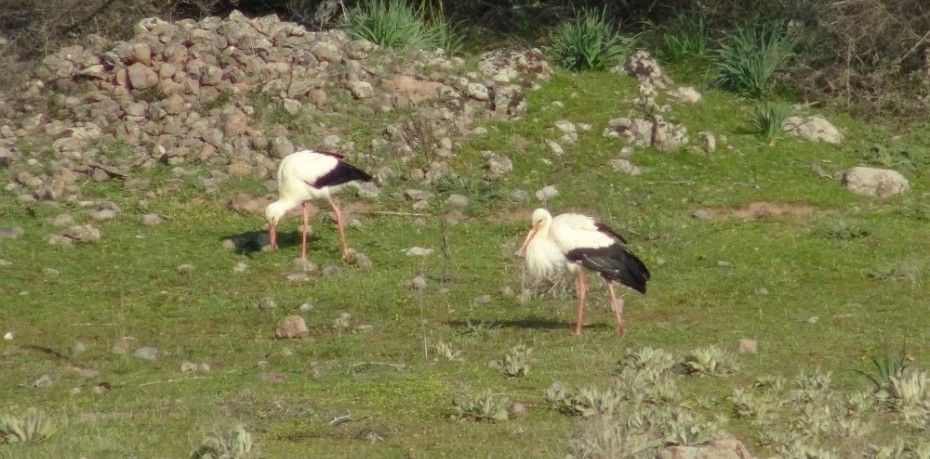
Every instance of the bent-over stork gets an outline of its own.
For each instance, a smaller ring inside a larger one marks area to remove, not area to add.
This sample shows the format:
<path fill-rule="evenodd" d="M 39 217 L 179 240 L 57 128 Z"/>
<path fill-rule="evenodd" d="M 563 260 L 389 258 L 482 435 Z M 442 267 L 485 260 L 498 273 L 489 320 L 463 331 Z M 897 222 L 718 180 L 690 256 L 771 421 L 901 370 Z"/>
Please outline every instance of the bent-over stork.
<path fill-rule="evenodd" d="M 369 181 L 373 178 L 363 171 L 343 161 L 341 155 L 331 152 L 312 150 L 303 150 L 291 154 L 282 159 L 277 172 L 277 180 L 279 199 L 269 204 L 265 210 L 265 216 L 269 225 L 268 232 L 269 243 L 273 249 L 277 249 L 277 224 L 284 215 L 296 206 L 301 205 L 303 212 L 301 258 L 307 258 L 307 238 L 309 227 L 309 212 L 306 204 L 308 200 L 325 198 L 332 207 L 339 233 L 343 261 L 348 261 L 349 257 L 341 211 L 330 195 L 346 184 L 353 181 Z"/>
<path fill-rule="evenodd" d="M 545 208 L 535 209 L 532 215 L 532 226 L 517 254 L 525 259 L 527 267 L 534 276 L 546 277 L 557 271 L 567 271 L 576 274 L 577 309 L 574 335 L 580 335 L 582 330 L 586 288 L 585 269 L 599 273 L 604 280 L 610 297 L 610 305 L 616 319 L 616 331 L 621 334 L 626 331 L 622 316 L 623 300 L 616 297 L 613 282 L 617 281 L 642 293 L 646 293 L 646 284 L 650 277 L 650 273 L 642 261 L 624 247 L 625 239 L 616 231 L 588 216 L 572 213 L 561 214 L 554 217 Z"/>

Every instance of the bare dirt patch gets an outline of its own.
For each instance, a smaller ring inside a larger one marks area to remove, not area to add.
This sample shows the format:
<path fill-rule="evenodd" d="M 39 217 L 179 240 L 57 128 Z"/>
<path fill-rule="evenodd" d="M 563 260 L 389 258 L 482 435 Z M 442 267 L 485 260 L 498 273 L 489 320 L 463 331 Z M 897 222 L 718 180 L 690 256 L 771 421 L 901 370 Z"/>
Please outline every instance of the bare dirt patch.
<path fill-rule="evenodd" d="M 737 209 L 728 209 L 719 207 L 703 208 L 696 209 L 692 212 L 692 216 L 696 218 L 705 220 L 710 219 L 723 219 L 727 218 L 750 219 L 757 219 L 780 216 L 791 216 L 800 217 L 812 215 L 816 213 L 824 212 L 827 210 L 805 203 L 795 203 L 756 201 L 747 204 Z"/>

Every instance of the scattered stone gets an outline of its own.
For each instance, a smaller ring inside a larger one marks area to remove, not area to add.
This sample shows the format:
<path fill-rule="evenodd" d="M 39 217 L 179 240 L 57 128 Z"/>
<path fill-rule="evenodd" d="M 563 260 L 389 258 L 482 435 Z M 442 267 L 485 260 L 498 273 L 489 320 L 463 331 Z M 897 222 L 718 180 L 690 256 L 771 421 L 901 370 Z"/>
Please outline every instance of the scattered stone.
<path fill-rule="evenodd" d="M 467 196 L 456 194 L 451 194 L 445 202 L 445 206 L 453 208 L 464 208 L 468 206 L 469 200 Z"/>
<path fill-rule="evenodd" d="M 616 158 L 609 161 L 610 166 L 612 167 L 614 171 L 622 173 L 633 176 L 641 175 L 642 169 L 626 159 L 620 158 Z"/>
<path fill-rule="evenodd" d="M 529 198 L 529 194 L 527 191 L 520 189 L 516 189 L 511 192 L 511 200 L 518 202 L 526 202 Z"/>
<path fill-rule="evenodd" d="M 682 103 L 695 104 L 701 100 L 701 95 L 695 88 L 688 86 L 681 86 L 671 90 L 667 94 L 674 99 Z"/>
<path fill-rule="evenodd" d="M 427 285 L 427 281 L 425 277 L 421 275 L 419 275 L 406 282 L 405 286 L 410 289 L 415 290 L 421 290 L 425 289 Z"/>
<path fill-rule="evenodd" d="M 490 97 L 490 93 L 489 88 L 485 85 L 478 83 L 471 83 L 467 84 L 465 92 L 467 96 L 473 99 L 480 101 L 487 101 Z"/>
<path fill-rule="evenodd" d="M 285 276 L 285 279 L 291 282 L 308 282 L 311 280 L 310 276 L 304 273 L 293 273 Z"/>
<path fill-rule="evenodd" d="M 754 354 L 757 353 L 757 341 L 753 339 L 745 338 L 739 339 L 739 353 L 750 353 Z"/>
<path fill-rule="evenodd" d="M 578 136 L 575 124 L 570 121 L 562 119 L 555 122 L 555 127 L 560 131 L 562 135 L 560 139 L 564 142 L 570 144 L 575 142 L 578 140 Z"/>
<path fill-rule="evenodd" d="M 405 198 L 410 201 L 427 201 L 431 199 L 433 195 L 432 193 L 426 191 L 414 189 L 408 189 L 403 192 Z"/>
<path fill-rule="evenodd" d="M 8 341 L 12 341 L 14 337 L 13 333 L 11 332 L 6 332 L 4 335 L 4 340 Z"/>
<path fill-rule="evenodd" d="M 692 213 L 692 217 L 696 218 L 700 220 L 709 220 L 714 218 L 715 214 L 709 210 L 705 208 L 699 208 Z"/>
<path fill-rule="evenodd" d="M 144 360 L 153 361 L 157 359 L 161 354 L 158 349 L 153 347 L 146 346 L 135 349 L 134 356 L 140 359 Z"/>
<path fill-rule="evenodd" d="M 71 344 L 70 349 L 71 353 L 76 355 L 84 352 L 87 350 L 87 346 L 84 342 L 80 341 L 75 341 Z"/>
<path fill-rule="evenodd" d="M 488 294 L 484 294 L 477 296 L 474 300 L 475 303 L 480 304 L 487 304 L 491 302 L 492 300 L 492 296 Z"/>
<path fill-rule="evenodd" d="M 177 267 L 176 270 L 180 275 L 185 276 L 192 274 L 195 269 L 195 266 L 191 264 L 182 264 Z"/>
<path fill-rule="evenodd" d="M 501 179 L 508 175 L 513 170 L 513 164 L 510 158 L 504 155 L 503 155 L 488 151 L 485 151 L 481 153 L 487 160 L 487 167 L 489 178 L 494 179 Z"/>
<path fill-rule="evenodd" d="M 550 139 L 546 139 L 545 142 L 551 152 L 557 156 L 562 156 L 564 153 L 564 149 L 561 144 L 557 142 Z"/>
<path fill-rule="evenodd" d="M 159 224 L 163 222 L 163 218 L 161 215 L 154 213 L 150 213 L 142 215 L 142 224 L 146 226 L 154 226 Z"/>
<path fill-rule="evenodd" d="M 307 258 L 295 258 L 292 263 L 293 266 L 297 271 L 305 273 L 313 273 L 319 271 L 319 266 L 311 260 Z"/>
<path fill-rule="evenodd" d="M 789 134 L 811 141 L 821 141 L 832 144 L 839 144 L 843 139 L 843 135 L 829 121 L 818 115 L 805 117 L 799 116 L 791 116 L 785 119 L 782 124 L 782 129 Z"/>
<path fill-rule="evenodd" d="M 665 76 L 657 61 L 648 52 L 640 50 L 634 53 L 629 56 L 622 65 L 618 65 L 611 70 L 615 73 L 628 74 L 657 88 L 664 88 L 671 83 L 670 79 Z"/>
<path fill-rule="evenodd" d="M 546 201 L 558 195 L 559 193 L 556 187 L 552 185 L 548 185 L 539 190 L 535 194 L 536 198 L 541 201 Z"/>
<path fill-rule="evenodd" d="M 433 249 L 431 248 L 415 247 L 411 247 L 405 251 L 406 256 L 411 256 L 411 257 L 415 256 L 420 257 L 427 256 L 433 253 Z"/>
<path fill-rule="evenodd" d="M 704 131 L 698 133 L 698 140 L 699 144 L 703 151 L 708 153 L 712 153 L 716 151 L 716 140 L 715 136 L 711 133 Z"/>
<path fill-rule="evenodd" d="M 197 363 L 187 361 L 183 361 L 181 365 L 180 370 L 185 373 L 191 373 L 198 372 L 200 367 Z"/>
<path fill-rule="evenodd" d="M 30 385 L 34 388 L 43 388 L 50 387 L 54 382 L 50 375 L 46 374 L 43 374 L 36 380 Z"/>
<path fill-rule="evenodd" d="M 71 214 L 62 214 L 57 216 L 50 220 L 50 223 L 54 226 L 61 227 L 65 227 L 70 226 L 75 224 L 75 219 Z"/>
<path fill-rule="evenodd" d="M 48 243 L 55 245 L 69 245 L 73 243 L 89 243 L 99 241 L 101 237 L 100 231 L 92 225 L 73 225 L 60 234 L 49 236 Z"/>
<path fill-rule="evenodd" d="M 346 330 L 350 328 L 352 319 L 350 314 L 346 312 L 341 312 L 337 318 L 333 322 L 333 328 L 340 330 Z"/>
<path fill-rule="evenodd" d="M 56 269 L 48 267 L 46 267 L 42 269 L 43 274 L 49 277 L 56 277 L 60 275 L 60 271 Z"/>
<path fill-rule="evenodd" d="M 9 261 L 4 259 L 0 259 L 0 267 L 5 267 L 12 266 L 13 263 Z"/>
<path fill-rule="evenodd" d="M 732 265 L 732 263 L 728 261 L 724 260 L 718 260 L 716 264 L 717 264 L 718 267 L 731 267 Z"/>
<path fill-rule="evenodd" d="M 519 417 L 523 415 L 527 412 L 527 408 L 524 403 L 518 402 L 513 402 L 508 406 L 507 410 L 510 417 L 513 418 Z"/>
<path fill-rule="evenodd" d="M 91 218 L 96 221 L 104 221 L 112 219 L 117 216 L 117 212 L 112 209 L 100 209 L 91 213 Z"/>
<path fill-rule="evenodd" d="M 366 99 L 372 97 L 374 93 L 373 87 L 370 83 L 363 81 L 353 81 L 349 83 L 349 88 L 353 95 L 354 96 L 359 99 Z"/>
<path fill-rule="evenodd" d="M 14 239 L 22 236 L 26 232 L 20 227 L 2 227 L 0 230 L 0 239 Z"/>
<path fill-rule="evenodd" d="M 488 52 L 479 55 L 477 66 L 478 71 L 498 83 L 512 83 L 522 78 L 534 80 L 545 80 L 549 78 L 552 72 L 542 51 L 533 47 L 532 49 L 505 49 Z"/>
<path fill-rule="evenodd" d="M 687 128 L 667 121 L 660 115 L 651 115 L 643 118 L 631 118 L 623 117 L 610 120 L 602 135 L 606 137 L 612 137 L 621 138 L 633 145 L 640 146 L 651 146 L 663 152 L 670 152 L 676 150 L 688 142 Z"/>
<path fill-rule="evenodd" d="M 865 167 L 854 167 L 840 173 L 840 181 L 845 185 L 847 189 L 856 194 L 884 198 L 905 192 L 909 189 L 909 181 L 900 173 L 894 170 Z"/>
<path fill-rule="evenodd" d="M 304 303 L 300 305 L 299 309 L 300 311 L 306 313 L 316 308 L 312 305 L 313 304 L 308 303 Z"/>
<path fill-rule="evenodd" d="M 815 324 L 819 322 L 819 316 L 813 315 L 815 316 L 811 316 L 806 319 L 806 322 L 810 324 Z"/>
<path fill-rule="evenodd" d="M 239 261 L 234 265 L 233 270 L 236 273 L 240 274 L 245 273 L 248 269 L 248 264 L 243 261 Z"/>
<path fill-rule="evenodd" d="M 264 310 L 273 309 L 277 308 L 277 304 L 273 297 L 264 297 L 255 303 L 255 307 L 260 310 Z"/>
<path fill-rule="evenodd" d="M 309 331 L 304 320 L 300 315 L 288 315 L 281 319 L 276 327 L 275 336 L 280 339 L 290 339 L 297 338 Z"/>

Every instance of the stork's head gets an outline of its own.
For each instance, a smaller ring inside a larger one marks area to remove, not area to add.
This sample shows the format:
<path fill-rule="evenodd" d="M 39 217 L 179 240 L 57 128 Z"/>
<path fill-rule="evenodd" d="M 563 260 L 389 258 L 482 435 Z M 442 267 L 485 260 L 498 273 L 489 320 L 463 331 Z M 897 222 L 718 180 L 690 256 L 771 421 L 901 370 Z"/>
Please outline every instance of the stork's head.
<path fill-rule="evenodd" d="M 279 200 L 268 205 L 265 210 L 265 217 L 268 224 L 268 242 L 272 249 L 277 248 L 277 225 L 281 218 L 294 206 L 285 201 Z"/>
<path fill-rule="evenodd" d="M 538 208 L 533 213 L 531 217 L 532 225 L 520 249 L 516 252 L 516 256 L 521 257 L 525 256 L 526 249 L 529 244 L 539 233 L 542 229 L 547 228 L 552 219 L 552 217 L 548 210 L 542 208 Z"/>

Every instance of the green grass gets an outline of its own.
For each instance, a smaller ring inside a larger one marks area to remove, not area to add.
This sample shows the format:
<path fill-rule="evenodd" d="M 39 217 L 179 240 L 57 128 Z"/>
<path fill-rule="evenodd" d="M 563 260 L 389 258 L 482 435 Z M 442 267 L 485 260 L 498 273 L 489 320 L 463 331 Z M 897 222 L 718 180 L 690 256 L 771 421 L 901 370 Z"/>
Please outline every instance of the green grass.
<path fill-rule="evenodd" d="M 434 11 L 429 20 L 423 14 L 432 8 L 423 1 L 417 10 L 405 0 L 368 0 L 349 10 L 341 24 L 354 37 L 368 40 L 380 46 L 394 49 L 439 47 L 453 55 L 463 50 L 462 26 L 443 16 L 441 11 Z"/>
<path fill-rule="evenodd" d="M 0 241 L 0 257 L 14 264 L 0 269 L 0 334 L 11 331 L 15 339 L 0 342 L 0 414 L 37 407 L 54 417 L 56 434 L 30 445 L 0 445 L 0 457 L 185 457 L 208 437 L 245 425 L 261 457 L 341 456 L 346 457 L 565 457 L 587 424 L 547 406 L 546 391 L 557 379 L 573 387 L 607 387 L 616 382 L 617 360 L 642 347 L 665 349 L 680 359 L 692 350 L 713 346 L 732 352 L 742 336 L 759 340 L 759 354 L 736 357 L 737 371 L 698 377 L 677 376 L 683 403 L 704 416 L 726 415 L 722 427 L 747 443 L 756 455 L 769 456 L 776 450 L 759 435 L 794 423 L 791 411 L 779 410 L 772 429 L 760 429 L 752 420 L 733 416 L 733 389 L 749 389 L 759 375 L 795 376 L 819 368 L 832 373 L 832 387 L 840 393 L 869 390 L 869 381 L 849 369 L 870 370 L 870 358 L 891 343 L 906 341 L 914 366 L 930 368 L 930 343 L 924 340 L 930 317 L 924 313 L 930 285 L 919 276 L 871 276 L 864 273 L 915 264 L 915 249 L 925 245 L 927 218 L 922 202 L 930 177 L 924 168 L 908 172 L 913 189 L 901 197 L 879 200 L 858 197 L 810 171 L 813 164 L 830 171 L 862 163 L 870 145 L 893 142 L 885 131 L 835 114 L 830 117 L 850 134 L 839 148 L 786 138 L 773 147 L 745 130 L 746 105 L 720 91 L 705 91 L 702 105 L 677 107 L 672 114 L 692 132 L 708 130 L 728 139 L 713 156 L 688 148 L 669 154 L 638 148 L 630 159 L 646 171 L 635 178 L 613 172 L 607 164 L 623 145 L 598 133 L 610 118 L 625 115 L 634 81 L 622 75 L 560 72 L 529 96 L 530 112 L 519 121 L 491 123 L 488 136 L 465 142 L 450 161 L 462 178 L 443 183 L 440 193 L 467 193 L 472 199 L 465 222 L 448 228 L 452 280 L 441 282 L 443 229 L 437 220 L 357 213 L 363 226 L 348 229 L 349 242 L 374 262 L 372 270 L 346 266 L 340 273 L 294 284 L 285 278 L 297 253 L 295 219 L 283 222 L 281 251 L 240 254 L 220 248 L 223 237 L 260 230 L 262 217 L 237 215 L 225 207 L 225 199 L 237 191 L 264 192 L 260 180 L 227 181 L 216 195 L 204 196 L 185 178 L 177 191 L 154 200 L 110 182 L 85 184 L 85 194 L 115 199 L 124 211 L 117 219 L 99 224 L 104 236 L 98 244 L 65 248 L 47 245 L 43 237 L 56 230 L 42 221 L 73 208 L 37 204 L 34 218 L 8 194 L 0 194 L 0 226 L 19 225 L 27 231 L 21 238 Z M 551 183 L 561 191 L 548 205 L 555 211 L 578 210 L 595 214 L 630 237 L 630 246 L 653 271 L 648 296 L 626 296 L 627 336 L 615 336 L 604 290 L 592 276 L 585 334 L 571 337 L 572 298 L 537 299 L 524 303 L 499 293 L 504 286 L 519 291 L 521 268 L 513 255 L 537 203 L 514 203 L 508 198 L 517 187 L 532 192 Z M 738 208 L 752 201 L 803 202 L 823 210 L 810 216 L 699 220 L 690 217 L 696 207 Z M 594 125 L 563 157 L 551 156 L 543 142 L 562 118 Z M 316 217 L 310 257 L 317 264 L 339 266 L 337 234 L 330 221 Z M 382 128 L 372 119 L 343 117 L 330 125 L 346 139 L 365 146 Z M 529 372 L 510 378 L 489 365 L 519 344 L 534 348 Z M 514 173 L 497 183 L 482 179 L 482 150 L 493 150 L 513 158 Z M 921 435 L 893 423 L 898 414 L 878 413 L 887 418 L 867 440 L 882 446 Z M 311 331 L 302 340 L 275 340 L 275 322 L 288 313 L 302 313 Z M 410 211 L 394 192 L 419 185 L 398 180 L 387 185 L 379 200 L 361 203 L 374 210 Z M 524 402 L 529 413 L 504 422 L 475 422 L 451 417 L 496 417 L 502 399 Z M 152 363 L 131 356 L 138 346 L 154 346 L 169 354 Z M 153 189 L 174 181 L 167 165 L 148 169 Z M 896 148 L 915 149 L 928 139 L 920 132 L 894 140 Z M 401 252 L 414 245 L 438 249 L 430 258 L 406 258 Z M 152 211 L 169 217 L 160 226 L 142 227 L 138 217 Z M 402 284 L 420 273 L 429 279 L 425 291 L 409 291 Z M 181 373 L 183 361 L 210 363 L 210 373 Z M 460 352 L 459 360 L 446 360 L 435 350 L 441 341 Z M 846 453 L 860 444 L 826 436 L 828 445 Z M 277 299 L 276 310 L 258 310 L 252 305 L 266 295 Z M 128 356 L 110 352 L 123 337 L 132 337 Z M 342 330 L 331 325 L 345 311 L 354 325 Z M 44 373 L 54 380 L 50 387 L 30 387 Z M 68 349 L 78 339 L 88 351 L 73 355 Z M 183 276 L 175 268 L 189 262 L 196 268 Z M 246 274 L 232 273 L 239 261 L 250 265 Z M 471 401 L 458 413 L 452 400 Z M 474 301 L 481 294 L 492 295 L 490 304 Z M 97 375 L 83 377 L 77 369 L 93 369 Z M 315 305 L 309 312 L 298 312 L 302 303 Z M 362 201 L 346 193 L 343 202 Z"/>

